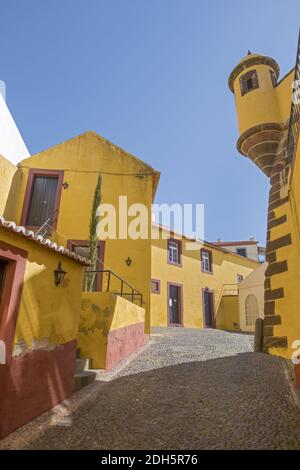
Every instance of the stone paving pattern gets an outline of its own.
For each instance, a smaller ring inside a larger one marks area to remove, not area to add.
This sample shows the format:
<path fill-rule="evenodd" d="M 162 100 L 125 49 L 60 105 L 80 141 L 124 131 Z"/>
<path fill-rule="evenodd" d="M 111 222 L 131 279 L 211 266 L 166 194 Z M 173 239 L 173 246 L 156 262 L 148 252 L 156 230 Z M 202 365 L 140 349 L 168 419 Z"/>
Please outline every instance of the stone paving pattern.
<path fill-rule="evenodd" d="M 30 449 L 258 449 L 291 449 L 300 448 L 300 409 L 293 398 L 292 390 L 286 375 L 286 366 L 282 359 L 264 354 L 252 352 L 253 336 L 207 329 L 206 330 L 168 329 L 155 330 L 151 345 L 128 365 L 110 382 L 99 384 L 99 392 L 94 399 L 75 412 L 66 425 L 52 426 L 25 448 Z"/>

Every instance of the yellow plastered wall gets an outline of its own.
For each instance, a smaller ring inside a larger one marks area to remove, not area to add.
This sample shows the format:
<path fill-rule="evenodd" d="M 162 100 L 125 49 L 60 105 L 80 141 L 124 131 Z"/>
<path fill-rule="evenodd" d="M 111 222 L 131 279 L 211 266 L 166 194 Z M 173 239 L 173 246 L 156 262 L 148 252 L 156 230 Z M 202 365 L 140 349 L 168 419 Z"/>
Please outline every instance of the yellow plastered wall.
<path fill-rule="evenodd" d="M 276 93 L 276 97 L 280 111 L 281 121 L 284 122 L 289 118 L 291 107 L 291 102 L 292 86 L 294 78 L 294 74 L 295 72 L 293 68 L 278 84 L 275 89 Z"/>
<path fill-rule="evenodd" d="M 136 203 L 143 203 L 148 209 L 149 219 L 147 223 L 151 224 L 151 206 L 159 174 L 143 162 L 112 144 L 93 132 L 88 132 L 64 143 L 58 145 L 24 160 L 21 164 L 21 182 L 19 186 L 19 195 L 15 205 L 15 220 L 20 221 L 26 187 L 29 168 L 34 168 L 56 170 L 64 170 L 64 182 L 68 183 L 68 188 L 62 190 L 57 229 L 57 233 L 52 236 L 53 240 L 66 246 L 67 239 L 87 240 L 89 236 L 89 225 L 94 194 L 98 176 L 102 173 L 102 203 L 111 204 L 116 208 L 118 220 L 118 206 L 119 196 L 124 195 L 128 197 L 128 205 Z M 111 269 L 141 292 L 142 292 L 147 313 L 146 318 L 146 332 L 150 330 L 150 289 L 151 267 L 151 245 L 150 240 L 115 239 L 117 240 L 106 240 L 105 247 L 105 268 Z M 125 261 L 129 256 L 133 263 L 128 267 Z M 147 173 L 140 178 L 139 173 Z"/>
<path fill-rule="evenodd" d="M 223 296 L 221 300 L 219 308 L 217 313 L 216 324 L 216 328 L 220 329 L 232 331 L 240 329 L 239 314 L 239 303 L 237 294 L 230 296 Z"/>
<path fill-rule="evenodd" d="M 263 123 L 277 123 L 281 122 L 281 119 L 279 107 L 276 97 L 276 90 L 272 85 L 270 72 L 271 68 L 265 65 L 255 65 L 242 71 L 237 77 L 234 83 L 234 89 L 238 118 L 238 122 L 240 134 L 257 125 Z M 253 90 L 243 96 L 241 95 L 240 84 L 240 78 L 245 72 L 256 70 L 258 76 L 259 88 Z"/>
<path fill-rule="evenodd" d="M 80 289 L 82 282 L 83 266 L 67 257 L 61 255 L 25 238 L 0 229 L 0 240 L 8 244 L 25 250 L 28 254 L 22 291 L 15 336 L 15 344 L 30 348 L 35 340 L 45 340 L 47 344 L 61 344 L 76 339 L 79 323 L 81 294 Z M 61 286 L 56 286 L 54 280 L 54 271 L 58 266 L 58 262 L 62 262 L 62 267 L 67 273 Z"/>
<path fill-rule="evenodd" d="M 277 262 L 287 260 L 288 266 L 288 271 L 272 276 L 271 281 L 271 289 L 284 288 L 284 297 L 275 301 L 275 313 L 281 315 L 281 325 L 274 326 L 274 336 L 286 336 L 288 341 L 288 349 L 273 348 L 270 352 L 276 355 L 283 356 L 290 359 L 293 352 L 292 344 L 296 340 L 300 340 L 300 319 L 299 315 L 300 295 L 300 227 L 299 223 L 300 219 L 300 146 L 298 145 L 292 176 L 290 188 L 290 201 L 275 209 L 275 214 L 276 218 L 286 214 L 287 222 L 271 229 L 271 241 L 291 233 L 292 244 L 281 248 L 277 250 Z"/>
<path fill-rule="evenodd" d="M 256 262 L 228 252 L 213 248 L 211 245 L 205 246 L 197 242 L 197 249 L 192 251 L 186 249 L 185 240 L 183 238 L 182 251 L 182 265 L 181 267 L 168 264 L 168 260 L 167 239 L 157 239 L 157 233 L 152 240 L 152 278 L 160 281 L 160 294 L 151 293 L 151 326 L 167 326 L 168 322 L 168 293 L 167 284 L 172 282 L 183 286 L 183 318 L 184 327 L 199 328 L 203 328 L 203 289 L 208 288 L 214 291 L 214 300 L 217 317 L 224 285 L 229 284 L 237 285 L 237 274 L 241 274 L 245 277 L 253 271 L 259 264 Z M 213 252 L 213 274 L 206 274 L 201 271 L 200 252 L 201 246 Z M 232 324 L 236 319 L 236 310 L 234 314 L 230 309 L 229 314 L 228 324 Z"/>
<path fill-rule="evenodd" d="M 5 217 L 9 219 L 10 217 L 9 210 L 7 206 L 7 202 L 8 196 L 11 190 L 11 197 L 12 195 L 11 186 L 14 175 L 18 169 L 13 164 L 0 155 L 0 182 L 1 180 L 0 189 L 0 215 Z"/>
<path fill-rule="evenodd" d="M 237 77 L 234 83 L 234 89 L 239 128 L 240 134 L 251 128 L 263 123 L 283 123 L 289 118 L 292 88 L 292 84 L 294 75 L 294 69 L 280 81 L 276 87 L 273 87 L 270 74 L 271 68 L 266 65 L 255 65 L 242 71 Z M 259 87 L 242 96 L 240 88 L 240 77 L 245 73 L 255 69 L 258 75 Z"/>
<path fill-rule="evenodd" d="M 121 297 L 108 292 L 96 292 L 92 293 L 82 293 L 81 314 L 78 338 L 78 346 L 80 350 L 81 357 L 92 358 L 92 367 L 98 369 L 106 369 L 106 358 L 108 338 L 109 332 L 123 327 L 145 322 L 145 310 Z"/>
<path fill-rule="evenodd" d="M 242 331 L 255 332 L 255 324 L 251 325 L 247 325 L 246 318 L 246 300 L 249 295 L 254 295 L 257 301 L 258 307 L 258 316 L 263 319 L 264 315 L 264 292 L 265 272 L 269 263 L 264 262 L 244 280 L 240 283 L 238 287 L 239 295 L 239 317 L 240 327 Z"/>

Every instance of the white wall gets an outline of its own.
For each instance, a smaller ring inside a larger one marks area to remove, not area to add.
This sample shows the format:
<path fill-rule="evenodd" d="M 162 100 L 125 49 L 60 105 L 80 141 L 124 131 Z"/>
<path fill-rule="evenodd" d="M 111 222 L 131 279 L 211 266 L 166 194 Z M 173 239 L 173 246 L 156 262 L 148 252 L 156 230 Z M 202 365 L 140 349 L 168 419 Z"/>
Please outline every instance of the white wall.
<path fill-rule="evenodd" d="M 247 257 L 256 261 L 259 261 L 258 249 L 258 245 L 256 244 L 249 244 L 247 245 L 228 245 L 230 246 L 224 245 L 223 247 L 229 251 L 236 253 L 237 248 L 242 248 L 246 249 L 247 253 Z"/>
<path fill-rule="evenodd" d="M 5 96 L 5 87 L 2 81 L 1 83 L 0 90 L 0 155 L 4 156 L 8 160 L 12 163 L 16 164 L 23 159 L 29 157 L 30 154 L 25 144 L 13 118 L 8 108 L 4 98 Z"/>

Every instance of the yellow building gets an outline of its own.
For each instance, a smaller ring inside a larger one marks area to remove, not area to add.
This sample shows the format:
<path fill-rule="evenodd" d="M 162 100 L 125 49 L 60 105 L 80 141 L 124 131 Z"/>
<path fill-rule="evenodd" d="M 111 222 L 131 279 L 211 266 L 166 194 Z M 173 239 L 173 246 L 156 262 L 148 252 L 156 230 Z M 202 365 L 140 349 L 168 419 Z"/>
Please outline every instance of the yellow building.
<path fill-rule="evenodd" d="M 93 368 L 109 369 L 147 342 L 150 326 L 151 242 L 149 238 L 134 240 L 121 235 L 117 225 L 117 236 L 98 242 L 98 264 L 94 292 L 83 292 L 83 268 L 86 264 L 89 230 L 94 194 L 98 176 L 102 175 L 102 204 L 111 204 L 119 215 L 119 196 L 126 197 L 127 206 L 141 202 L 148 210 L 151 227 L 151 206 L 160 174 L 144 163 L 92 132 L 88 132 L 71 140 L 28 158 L 16 166 L 0 156 L 0 210 L 10 222 L 0 219 L 0 357 L 2 361 L 5 344 L 7 362 L 0 370 L 0 437 L 68 397 L 74 389 L 76 349 L 80 350 L 81 358 L 91 359 Z M 61 287 L 55 283 L 55 276 L 65 276 Z M 10 308 L 14 317 L 7 320 L 7 312 Z M 10 286 L 15 277 L 14 290 Z"/>
<path fill-rule="evenodd" d="M 270 183 L 266 259 L 269 264 L 265 274 L 264 337 L 264 349 L 272 353 L 290 358 L 295 350 L 295 340 L 300 340 L 300 319 L 299 315 L 300 301 L 300 234 L 299 230 L 300 202 L 300 178 L 299 113 L 300 46 L 299 41 L 296 67 L 278 81 L 279 67 L 275 60 L 259 54 L 249 54 L 235 67 L 229 78 L 229 86 L 235 97 L 240 135 L 237 144 L 239 152 L 254 162 L 269 179 Z"/>
<path fill-rule="evenodd" d="M 80 313 L 81 288 L 85 259 L 52 242 L 0 217 L 0 383 L 0 438 L 67 398 L 74 391 L 76 350 Z"/>
<path fill-rule="evenodd" d="M 258 262 L 236 254 L 210 243 L 194 241 L 175 233 L 168 237 L 169 231 L 161 226 L 154 224 L 152 243 L 151 326 L 182 326 L 188 328 L 199 328 L 208 327 L 232 330 L 239 330 L 239 322 L 238 293 L 237 287 L 239 282 L 259 266 Z M 186 243 L 191 243 L 195 246 L 193 250 L 187 249 Z"/>
<path fill-rule="evenodd" d="M 54 229 L 48 233 L 52 240 L 75 250 L 83 249 L 88 244 L 89 228 L 94 192 L 99 174 L 102 174 L 102 204 L 111 204 L 116 208 L 118 221 L 119 196 L 126 196 L 128 208 L 131 204 L 140 203 L 147 207 L 149 214 L 149 226 L 151 222 L 151 206 L 156 190 L 159 178 L 159 173 L 143 162 L 93 132 L 87 132 L 83 134 L 28 158 L 19 163 L 17 171 L 13 178 L 12 187 L 4 213 L 5 217 L 35 230 L 41 227 L 45 221 Z M 113 271 L 143 294 L 143 300 L 146 311 L 146 329 L 149 334 L 150 322 L 151 244 L 149 239 L 132 240 L 120 235 L 118 225 L 115 239 L 108 239 L 99 244 L 99 269 L 108 269 Z M 47 202 L 47 207 L 41 207 L 41 194 Z M 99 283 L 105 283 L 106 279 L 100 279 Z"/>
<path fill-rule="evenodd" d="M 87 255 L 89 240 L 89 229 L 95 189 L 99 175 L 102 176 L 101 199 L 101 207 L 110 206 L 115 212 L 117 223 L 115 232 L 106 239 L 98 242 L 98 264 L 94 292 L 82 295 L 82 313 L 79 327 L 78 344 L 82 357 L 92 359 L 92 368 L 111 368 L 125 356 L 133 352 L 145 343 L 150 332 L 150 290 L 151 268 L 151 242 L 149 238 L 133 239 L 127 236 L 126 231 L 134 215 L 134 205 L 140 204 L 147 209 L 149 227 L 151 227 L 151 207 L 159 179 L 159 173 L 145 163 L 93 132 L 88 132 L 27 158 L 18 164 L 18 168 L 6 165 L 7 185 L 3 190 L 2 207 L 5 217 L 39 233 L 45 234 L 53 241 L 79 254 Z M 120 221 L 121 211 L 125 211 L 126 216 L 125 234 Z M 122 295 L 124 301 L 115 298 L 115 294 Z M 105 296 L 106 291 L 113 295 Z"/>

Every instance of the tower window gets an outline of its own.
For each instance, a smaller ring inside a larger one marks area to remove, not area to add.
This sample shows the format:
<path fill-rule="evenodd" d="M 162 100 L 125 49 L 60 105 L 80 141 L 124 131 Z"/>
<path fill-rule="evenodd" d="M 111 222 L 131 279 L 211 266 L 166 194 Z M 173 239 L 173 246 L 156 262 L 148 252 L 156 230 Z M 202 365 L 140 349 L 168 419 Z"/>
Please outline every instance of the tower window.
<path fill-rule="evenodd" d="M 277 80 L 276 75 L 273 70 L 270 70 L 271 81 L 274 88 L 277 84 Z"/>
<path fill-rule="evenodd" d="M 249 92 L 255 89 L 259 88 L 258 77 L 257 72 L 254 70 L 248 72 L 240 77 L 240 81 L 241 95 L 243 96 Z"/>

